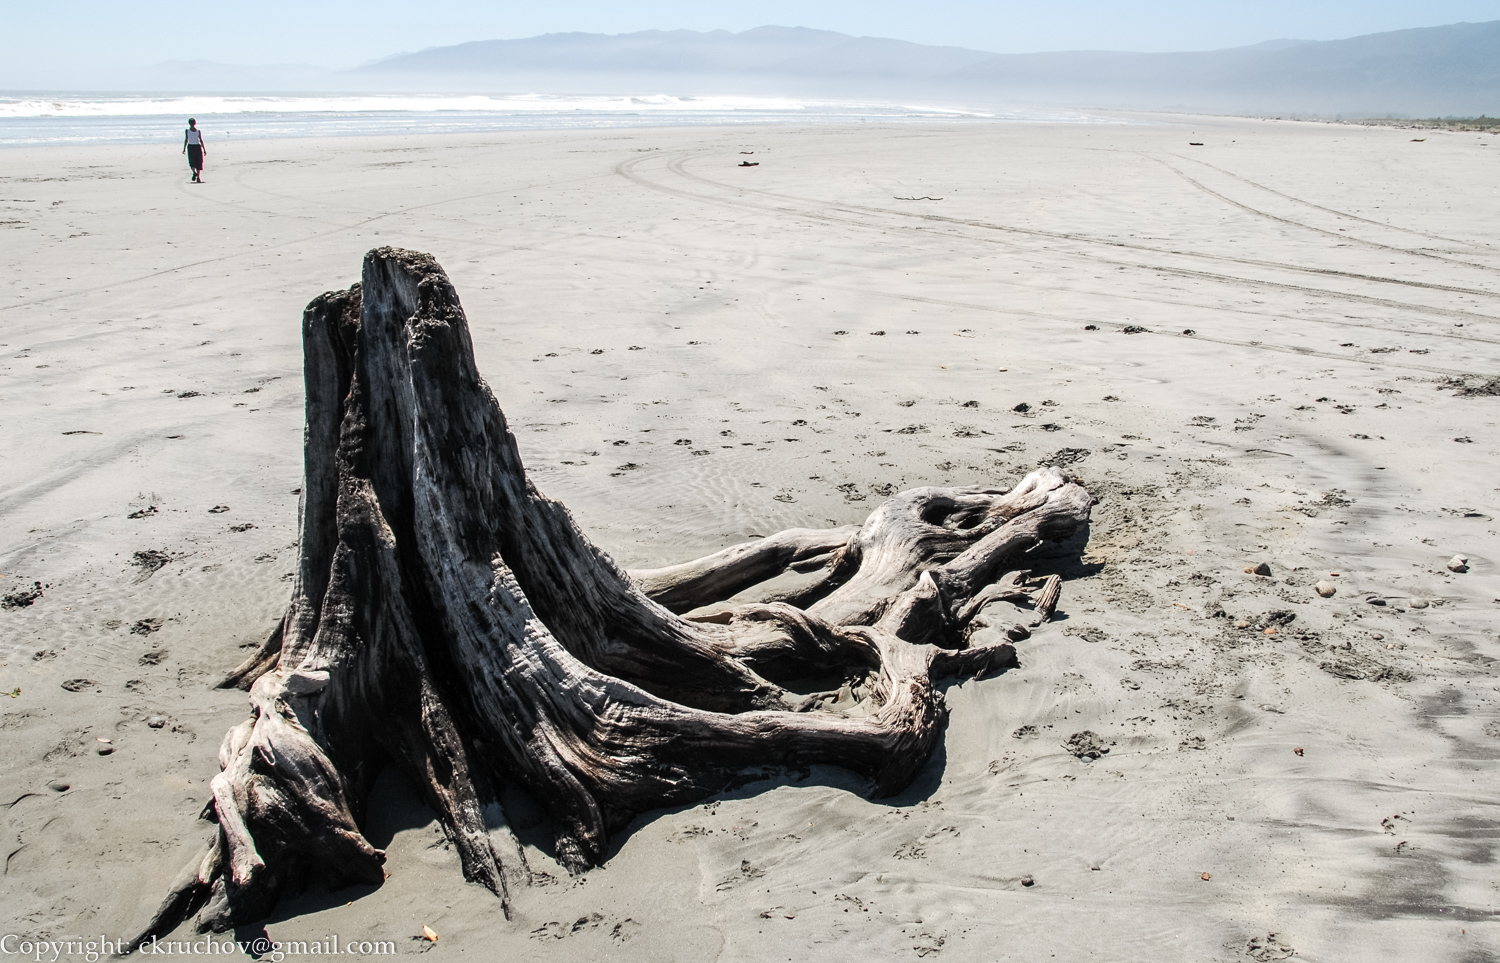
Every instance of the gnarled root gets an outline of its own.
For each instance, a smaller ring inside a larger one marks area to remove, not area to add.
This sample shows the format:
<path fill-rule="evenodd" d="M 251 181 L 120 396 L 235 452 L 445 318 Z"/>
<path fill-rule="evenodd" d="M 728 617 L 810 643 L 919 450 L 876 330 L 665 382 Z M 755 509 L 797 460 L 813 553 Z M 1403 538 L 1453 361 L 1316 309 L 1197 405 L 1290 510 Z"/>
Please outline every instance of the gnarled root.
<path fill-rule="evenodd" d="M 364 803 L 381 768 L 394 765 L 418 786 L 456 847 L 466 876 L 506 898 L 517 850 L 495 842 L 483 814 L 507 782 L 523 786 L 554 819 L 557 858 L 575 872 L 601 861 L 610 834 L 641 812 L 704 798 L 745 769 L 834 763 L 867 777 L 876 795 L 901 791 L 931 755 L 945 710 L 935 677 L 980 674 L 1016 663 L 1013 645 L 970 646 L 967 630 L 994 601 L 1032 602 L 1039 623 L 1057 604 L 1058 579 L 1033 587 L 1019 565 L 1035 545 L 1069 536 L 1089 519 L 1088 493 L 1059 470 L 1038 470 L 1012 490 L 921 488 L 895 495 L 858 528 L 785 532 L 681 565 L 628 575 L 583 535 L 566 509 L 531 485 L 501 409 L 476 370 L 464 315 L 448 278 L 428 255 L 382 248 L 366 256 L 362 285 L 315 299 L 305 313 L 307 424 L 299 567 L 291 602 L 278 632 L 225 683 L 249 687 L 251 715 L 225 738 L 208 814 L 218 822 L 218 839 L 180 878 L 142 938 L 168 932 L 196 913 L 200 929 L 220 930 L 261 917 L 281 898 L 314 880 L 330 887 L 382 881 L 384 856 L 361 833 Z M 698 620 L 679 614 L 732 596 L 786 571 L 820 568 L 824 574 L 799 600 L 732 605 Z"/>

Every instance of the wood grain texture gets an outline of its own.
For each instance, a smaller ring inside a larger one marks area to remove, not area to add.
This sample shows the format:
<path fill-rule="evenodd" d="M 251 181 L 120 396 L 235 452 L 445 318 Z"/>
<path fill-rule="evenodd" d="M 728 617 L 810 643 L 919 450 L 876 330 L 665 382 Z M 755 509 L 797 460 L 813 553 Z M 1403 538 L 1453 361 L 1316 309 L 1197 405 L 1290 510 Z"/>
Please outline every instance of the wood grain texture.
<path fill-rule="evenodd" d="M 877 796 L 906 787 L 933 752 L 945 710 L 935 677 L 980 674 L 1016 663 L 1012 644 L 971 645 L 967 629 L 993 602 L 1028 602 L 1036 592 L 1019 563 L 1042 541 L 1066 539 L 1087 523 L 1091 501 L 1085 489 L 1056 468 L 1036 471 L 1012 490 L 919 488 L 893 496 L 856 529 L 790 530 L 679 565 L 629 575 L 584 535 L 567 509 L 532 485 L 501 408 L 478 372 L 460 300 L 442 269 L 428 255 L 382 247 L 366 255 L 361 285 L 314 299 L 304 314 L 307 415 L 299 565 L 291 601 L 278 631 L 223 683 L 249 689 L 250 715 L 225 736 L 207 815 L 219 823 L 217 842 L 182 875 L 140 938 L 167 933 L 196 914 L 198 929 L 220 931 L 263 917 L 280 900 L 316 880 L 329 887 L 382 881 L 384 856 L 361 833 L 364 805 L 378 772 L 394 765 L 418 786 L 458 852 L 465 876 L 494 890 L 508 913 L 508 884 L 530 878 L 520 850 L 487 830 L 483 811 L 509 782 L 523 786 L 550 813 L 558 859 L 575 873 L 603 860 L 610 835 L 643 811 L 704 799 L 743 771 L 832 763 L 864 776 Z M 783 601 L 732 606 L 712 621 L 679 615 L 781 574 L 821 566 L 825 572 L 803 608 Z M 1054 576 L 1041 584 L 1033 623 L 1050 617 L 1061 584 Z"/>

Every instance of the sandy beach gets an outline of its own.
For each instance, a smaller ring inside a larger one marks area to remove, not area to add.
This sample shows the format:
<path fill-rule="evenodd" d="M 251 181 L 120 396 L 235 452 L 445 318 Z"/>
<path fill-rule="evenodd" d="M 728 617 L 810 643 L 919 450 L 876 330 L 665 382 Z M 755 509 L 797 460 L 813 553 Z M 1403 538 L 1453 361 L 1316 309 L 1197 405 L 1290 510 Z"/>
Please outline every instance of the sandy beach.
<path fill-rule="evenodd" d="M 625 567 L 663 566 L 788 527 L 858 524 L 889 493 L 921 485 L 1009 484 L 1042 463 L 1066 467 L 1098 498 L 1087 549 L 1064 585 L 1058 619 L 1019 645 L 1020 668 L 947 689 L 951 712 L 938 754 L 902 796 L 872 801 L 858 780 L 833 768 L 750 784 L 700 805 L 636 819 L 603 867 L 572 878 L 550 858 L 547 825 L 518 798 L 507 806 L 542 884 L 518 892 L 509 922 L 488 890 L 466 882 L 437 824 L 398 777 L 384 781 L 365 834 L 389 852 L 385 885 L 299 896 L 241 938 L 387 940 L 431 960 L 759 961 L 764 960 L 1122 961 L 1500 959 L 1497 461 L 1500 397 L 1470 390 L 1500 373 L 1500 142 L 1484 134 L 1184 116 L 1120 116 L 1120 123 L 723 127 L 231 142 L 207 133 L 206 184 L 192 185 L 176 145 L 17 149 L 0 152 L 0 483 L 0 788 L 0 931 L 33 937 L 133 936 L 214 827 L 200 820 L 224 732 L 246 715 L 245 693 L 213 687 L 281 618 L 295 565 L 303 419 L 301 310 L 314 295 L 356 282 L 364 252 L 388 244 L 432 253 L 452 277 L 469 316 L 479 367 L 509 418 L 532 478 Z M 1084 729 L 1101 735 L 1110 752 L 1083 762 L 1062 745 Z"/>

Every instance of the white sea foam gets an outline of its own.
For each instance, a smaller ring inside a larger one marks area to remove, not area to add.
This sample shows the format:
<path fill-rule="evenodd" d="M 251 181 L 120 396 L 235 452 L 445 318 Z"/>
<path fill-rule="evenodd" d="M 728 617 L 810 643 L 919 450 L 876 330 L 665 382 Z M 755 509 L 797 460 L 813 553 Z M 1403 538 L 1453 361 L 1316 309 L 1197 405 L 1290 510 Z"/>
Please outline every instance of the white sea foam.
<path fill-rule="evenodd" d="M 523 94 L 513 95 L 324 95 L 88 96 L 0 96 L 0 146 L 144 142 L 181 139 L 180 129 L 188 115 L 196 117 L 209 136 L 242 139 L 412 133 L 475 133 L 500 130 L 712 124 L 951 121 L 1015 121 L 1069 123 L 1109 122 L 1104 118 L 1078 111 L 977 109 L 953 105 L 923 105 L 721 95 L 693 97 L 660 94 L 633 96 Z"/>
<path fill-rule="evenodd" d="M 471 112 L 530 113 L 571 112 L 663 112 L 802 111 L 821 103 L 794 99 L 723 96 L 708 97 L 646 96 L 569 96 L 526 94 L 505 96 L 459 95 L 187 96 L 164 98 L 136 97 L 109 97 L 66 99 L 0 99 L 0 118 L 185 116 L 199 114 L 220 116 L 253 113 Z"/>

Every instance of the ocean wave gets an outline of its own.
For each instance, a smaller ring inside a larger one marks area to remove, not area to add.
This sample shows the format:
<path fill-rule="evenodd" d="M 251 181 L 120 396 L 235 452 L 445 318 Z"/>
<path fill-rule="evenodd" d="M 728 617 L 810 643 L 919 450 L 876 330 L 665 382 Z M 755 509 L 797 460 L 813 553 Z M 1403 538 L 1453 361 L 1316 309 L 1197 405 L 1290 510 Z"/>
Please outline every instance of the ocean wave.
<path fill-rule="evenodd" d="M 193 115 L 212 140 L 413 134 L 475 134 L 523 130 L 719 125 L 974 122 L 1117 123 L 1121 120 L 1072 110 L 974 108 L 961 105 L 853 102 L 786 97 L 637 95 L 319 95 L 117 96 L 0 97 L 0 147 L 180 142 L 185 119 Z"/>
<path fill-rule="evenodd" d="M 198 116 L 225 116 L 268 113 L 428 113 L 432 112 L 521 113 L 587 112 L 595 113 L 644 112 L 684 113 L 797 112 L 834 107 L 875 110 L 932 110 L 965 114 L 959 107 L 918 108 L 811 101 L 788 98 L 731 96 L 687 97 L 664 95 L 626 96 L 573 96 L 524 94 L 504 96 L 480 95 L 216 96 L 0 99 L 0 118 Z"/>

